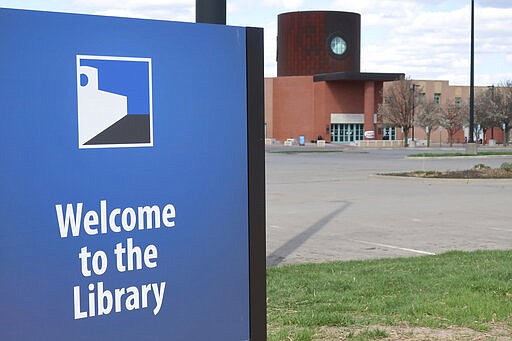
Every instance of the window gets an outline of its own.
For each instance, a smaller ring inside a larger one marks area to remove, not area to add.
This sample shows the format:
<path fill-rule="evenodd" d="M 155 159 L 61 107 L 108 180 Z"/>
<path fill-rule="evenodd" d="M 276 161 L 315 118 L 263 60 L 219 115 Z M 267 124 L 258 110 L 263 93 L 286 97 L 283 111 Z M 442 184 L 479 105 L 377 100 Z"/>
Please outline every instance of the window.
<path fill-rule="evenodd" d="M 440 104 L 441 100 L 441 93 L 435 93 L 434 96 L 434 103 L 439 104 Z"/>
<path fill-rule="evenodd" d="M 425 102 L 425 94 L 426 93 L 423 92 L 419 93 L 418 102 L 420 104 L 424 104 Z"/>
<path fill-rule="evenodd" d="M 337 55 L 343 55 L 345 52 L 347 48 L 347 45 L 345 41 L 339 36 L 335 36 L 331 41 L 330 45 L 331 49 L 332 52 Z"/>
<path fill-rule="evenodd" d="M 384 127 L 382 131 L 382 139 L 385 140 L 396 140 L 396 127 Z"/>

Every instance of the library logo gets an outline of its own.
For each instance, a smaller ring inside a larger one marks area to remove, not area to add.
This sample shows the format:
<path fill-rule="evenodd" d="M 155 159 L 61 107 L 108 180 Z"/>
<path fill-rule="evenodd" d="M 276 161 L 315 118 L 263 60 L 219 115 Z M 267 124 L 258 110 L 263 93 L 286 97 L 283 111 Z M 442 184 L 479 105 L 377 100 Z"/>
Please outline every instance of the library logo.
<path fill-rule="evenodd" d="M 152 88 L 151 58 L 112 57 L 104 56 L 77 55 L 78 136 L 79 148 L 148 147 L 153 145 Z"/>

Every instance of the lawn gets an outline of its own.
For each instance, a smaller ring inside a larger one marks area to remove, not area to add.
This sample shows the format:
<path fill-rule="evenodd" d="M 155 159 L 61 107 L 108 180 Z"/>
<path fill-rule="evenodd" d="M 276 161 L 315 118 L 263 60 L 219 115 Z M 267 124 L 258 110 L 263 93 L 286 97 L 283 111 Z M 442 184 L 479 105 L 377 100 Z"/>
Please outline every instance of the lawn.
<path fill-rule="evenodd" d="M 373 340 L 389 337 L 394 328 L 411 327 L 425 327 L 429 330 L 443 330 L 451 328 L 467 328 L 478 333 L 490 332 L 498 325 L 512 336 L 512 251 L 488 251 L 460 252 L 456 251 L 439 255 L 409 258 L 338 262 L 321 264 L 306 264 L 269 268 L 267 272 L 268 335 L 270 340 Z"/>

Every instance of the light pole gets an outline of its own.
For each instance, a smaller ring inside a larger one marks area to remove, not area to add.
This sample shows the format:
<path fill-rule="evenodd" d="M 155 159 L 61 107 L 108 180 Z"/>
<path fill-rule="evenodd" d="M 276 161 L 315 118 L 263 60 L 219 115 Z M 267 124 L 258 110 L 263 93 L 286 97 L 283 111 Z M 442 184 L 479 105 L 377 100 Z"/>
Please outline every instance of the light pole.
<path fill-rule="evenodd" d="M 474 0 L 471 0 L 471 46 L 470 77 L 470 109 L 469 126 L 470 134 L 469 139 L 469 143 L 475 143 L 473 136 L 474 128 Z"/>
<path fill-rule="evenodd" d="M 412 141 L 415 141 L 415 129 L 414 125 L 415 117 L 415 101 L 416 103 L 415 96 L 415 88 L 421 86 L 417 84 L 412 84 L 412 95 L 413 93 L 412 102 Z"/>
<path fill-rule="evenodd" d="M 474 139 L 474 102 L 475 98 L 474 93 L 474 0 L 471 0 L 471 50 L 470 55 L 471 59 L 470 64 L 470 92 L 469 115 L 469 133 L 468 142 L 466 145 L 466 154 L 477 155 L 477 146 Z"/>
<path fill-rule="evenodd" d="M 495 98 L 494 93 L 495 95 L 495 89 L 494 85 L 490 85 L 492 86 L 488 86 L 488 88 L 491 92 L 491 108 L 493 115 L 494 113 L 494 104 Z M 494 140 L 494 127 L 491 127 L 491 139 Z"/>

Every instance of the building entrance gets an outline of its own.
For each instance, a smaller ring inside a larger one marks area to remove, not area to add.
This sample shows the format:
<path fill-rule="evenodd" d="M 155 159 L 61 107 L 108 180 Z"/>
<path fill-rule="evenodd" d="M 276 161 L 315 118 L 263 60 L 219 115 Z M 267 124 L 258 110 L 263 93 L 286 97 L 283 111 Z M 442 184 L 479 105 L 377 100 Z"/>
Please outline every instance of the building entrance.
<path fill-rule="evenodd" d="M 364 124 L 331 124 L 331 143 L 348 143 L 356 141 L 363 140 L 364 136 Z"/>

